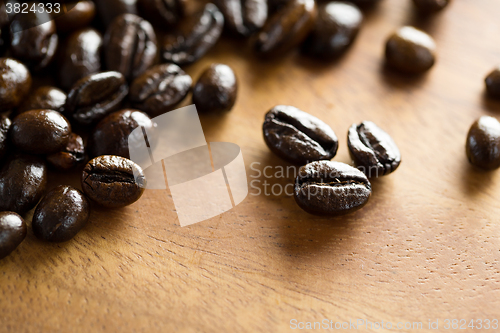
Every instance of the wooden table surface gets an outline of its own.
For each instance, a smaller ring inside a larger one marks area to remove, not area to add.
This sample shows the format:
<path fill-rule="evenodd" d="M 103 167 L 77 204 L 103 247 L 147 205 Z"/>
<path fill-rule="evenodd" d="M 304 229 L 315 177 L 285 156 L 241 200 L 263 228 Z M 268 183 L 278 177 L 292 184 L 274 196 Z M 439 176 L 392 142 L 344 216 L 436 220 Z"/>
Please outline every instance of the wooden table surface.
<path fill-rule="evenodd" d="M 383 0 L 378 7 L 366 13 L 365 24 L 355 44 L 343 58 L 327 65 L 295 55 L 264 63 L 250 56 L 244 42 L 224 38 L 202 61 L 186 69 L 195 78 L 213 61 L 232 65 L 239 77 L 240 89 L 236 107 L 226 116 L 202 116 L 202 124 L 208 141 L 228 141 L 241 145 L 249 179 L 254 182 L 247 199 L 231 211 L 198 224 L 181 228 L 171 198 L 163 191 L 149 190 L 136 204 L 117 211 L 94 210 L 89 223 L 70 243 L 50 244 L 38 241 L 31 230 L 22 245 L 10 256 L 0 262 L 0 332 L 90 332 L 107 331 L 130 332 L 292 332 L 293 324 L 329 320 L 335 323 L 362 320 L 390 324 L 423 322 L 423 328 L 402 330 L 408 332 L 428 332 L 428 320 L 439 320 L 440 331 L 444 331 L 445 319 L 500 319 L 500 171 L 482 172 L 473 169 L 467 161 L 464 150 L 466 134 L 473 121 L 481 115 L 500 115 L 500 103 L 484 97 L 483 78 L 500 60 L 500 2 L 496 0 L 455 0 L 445 11 L 426 21 L 417 18 L 410 0 Z M 264 114 L 276 104 L 292 104 L 328 122 L 340 138 L 340 149 L 334 160 L 350 163 L 345 136 L 351 123 L 372 120 L 392 135 L 402 152 L 403 162 L 395 174 L 373 181 L 374 192 L 368 204 L 355 214 L 336 218 L 318 218 L 303 212 L 289 195 L 257 195 L 255 187 L 268 190 L 293 182 L 293 175 L 267 178 L 256 171 L 270 165 L 269 174 L 289 165 L 270 153 L 263 140 L 261 130 Z M 438 46 L 438 60 L 434 68 L 421 77 L 409 78 L 383 69 L 383 42 L 394 29 L 409 23 L 430 32 Z M 52 185 L 63 182 L 78 185 L 74 175 L 52 175 Z M 390 331 L 362 326 L 357 331 Z"/>

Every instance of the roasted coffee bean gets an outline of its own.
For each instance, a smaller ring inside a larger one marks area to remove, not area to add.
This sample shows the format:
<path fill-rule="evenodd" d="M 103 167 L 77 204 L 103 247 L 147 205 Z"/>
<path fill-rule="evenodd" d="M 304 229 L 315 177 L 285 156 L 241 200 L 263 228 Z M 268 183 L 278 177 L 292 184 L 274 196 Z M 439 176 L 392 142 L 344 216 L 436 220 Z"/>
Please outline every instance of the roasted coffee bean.
<path fill-rule="evenodd" d="M 148 20 L 158 26 L 165 26 L 170 27 L 174 26 L 179 23 L 186 13 L 186 4 L 187 0 L 139 0 L 138 5 L 140 10 Z"/>
<path fill-rule="evenodd" d="M 495 69 L 485 78 L 485 80 L 486 88 L 488 93 L 491 97 L 498 98 L 500 98 L 500 67 L 499 67 Z"/>
<path fill-rule="evenodd" d="M 71 131 L 71 126 L 66 118 L 58 112 L 51 110 L 32 110 L 20 114 L 13 120 L 10 135 L 11 141 L 13 145 L 24 152 L 32 154 L 49 154 L 57 152 L 63 149 L 68 142 Z"/>
<path fill-rule="evenodd" d="M 225 21 L 225 26 L 233 33 L 245 36 L 249 36 L 264 26 L 268 13 L 267 0 L 216 0 L 216 4 L 223 14 Z"/>
<path fill-rule="evenodd" d="M 154 124 L 147 114 L 137 110 L 125 109 L 110 114 L 99 122 L 89 137 L 89 150 L 92 157 L 104 155 L 115 155 L 130 158 L 129 149 L 129 137 L 135 128 L 139 127 L 144 127 L 147 132 L 151 133 L 154 128 Z M 142 135 L 140 139 L 144 140 Z"/>
<path fill-rule="evenodd" d="M 432 12 L 436 12 L 441 10 L 447 6 L 449 4 L 450 0 L 413 0 L 414 3 L 419 10 L 426 13 Z"/>
<path fill-rule="evenodd" d="M 370 178 L 386 175 L 395 171 L 401 163 L 401 155 L 397 146 L 391 137 L 371 121 L 365 121 L 358 125 L 353 123 L 348 132 L 348 145 L 350 154 L 356 166 Z"/>
<path fill-rule="evenodd" d="M 68 90 L 79 80 L 91 74 L 98 73 L 101 69 L 101 50 L 103 42 L 102 36 L 97 30 L 90 28 L 85 28 L 70 35 L 66 42 L 61 55 L 59 70 L 59 83 L 64 89 Z"/>
<path fill-rule="evenodd" d="M 18 113 L 22 113 L 28 111 L 39 109 L 45 109 L 54 110 L 62 113 L 64 110 L 64 106 L 66 102 L 66 94 L 58 88 L 50 86 L 42 86 L 37 89 L 33 92 L 28 95 L 28 96 L 18 109 Z"/>
<path fill-rule="evenodd" d="M 435 62 L 435 51 L 436 47 L 433 39 L 428 34 L 413 27 L 407 26 L 401 28 L 389 37 L 386 46 L 385 53 L 387 64 L 391 67 L 402 72 L 412 74 L 418 74 L 424 72 L 432 67 Z"/>
<path fill-rule="evenodd" d="M 8 150 L 8 136 L 9 130 L 11 126 L 11 120 L 7 117 L 3 115 L 0 115 L 0 162 L 6 154 Z"/>
<path fill-rule="evenodd" d="M 482 116 L 473 123 L 468 133 L 466 144 L 466 154 L 471 164 L 480 168 L 491 170 L 500 167 L 500 124 L 497 119 L 489 116 Z"/>
<path fill-rule="evenodd" d="M 69 140 L 65 148 L 61 151 L 48 155 L 46 159 L 49 164 L 56 169 L 62 171 L 67 171 L 75 168 L 79 164 L 83 162 L 85 158 L 85 148 L 83 140 L 80 136 L 74 133 L 70 133 Z"/>
<path fill-rule="evenodd" d="M 188 17 L 181 22 L 176 34 L 167 35 L 163 43 L 162 56 L 165 61 L 174 63 L 181 66 L 195 62 L 203 56 L 215 45 L 219 38 L 223 29 L 224 21 L 224 17 L 218 8 L 213 3 L 207 3 L 203 10 L 192 16 Z"/>
<path fill-rule="evenodd" d="M 102 206 L 110 208 L 117 208 L 129 205 L 138 200 L 142 195 L 146 186 L 146 179 L 142 169 L 132 161 L 122 157 L 116 156 L 104 155 L 93 159 L 85 166 L 82 176 L 82 187 L 85 194 L 91 199 Z"/>
<path fill-rule="evenodd" d="M 350 3 L 333 1 L 319 6 L 317 19 L 313 30 L 304 43 L 302 49 L 305 53 L 319 58 L 330 59 L 336 57 L 344 52 L 352 43 L 357 35 L 363 20 L 363 15 L 359 8 Z"/>
<path fill-rule="evenodd" d="M 68 12 L 63 15 L 60 15 L 55 18 L 56 27 L 58 32 L 62 32 L 67 33 L 78 30 L 84 28 L 90 24 L 94 18 L 96 13 L 95 5 L 93 1 L 79 1 L 77 2 L 70 2 L 67 6 L 71 8 Z"/>
<path fill-rule="evenodd" d="M 116 71 L 122 73 L 129 81 L 141 74 L 155 63 L 157 52 L 157 43 L 155 33 L 150 23 L 138 16 L 131 14 L 126 14 L 116 17 L 108 28 L 106 33 L 104 42 L 106 65 L 108 70 Z"/>
<path fill-rule="evenodd" d="M 133 106 L 145 112 L 154 117 L 171 110 L 176 105 L 184 99 L 191 89 L 192 82 L 192 78 L 187 74 L 178 66 L 174 64 L 163 64 L 152 67 L 143 74 L 136 78 L 131 85 L 129 98 Z"/>
<path fill-rule="evenodd" d="M 123 14 L 138 14 L 137 9 L 137 0 L 94 0 L 96 5 L 97 11 L 103 23 L 106 27 L 117 17 Z"/>
<path fill-rule="evenodd" d="M 314 0 L 293 0 L 288 2 L 285 6 L 280 9 L 269 18 L 262 29 L 257 35 L 253 42 L 253 46 L 256 52 L 261 56 L 270 57 L 281 55 L 285 53 L 301 43 L 313 28 L 317 12 Z"/>
<path fill-rule="evenodd" d="M 124 76 L 120 73 L 112 71 L 90 75 L 77 81 L 69 93 L 65 107 L 65 112 L 73 117 L 79 123 L 83 125 L 88 125 L 103 118 L 108 114 L 118 109 L 128 93 L 128 86 Z"/>
<path fill-rule="evenodd" d="M 198 111 L 203 112 L 222 112 L 231 110 L 236 102 L 238 88 L 238 84 L 236 76 L 234 72 L 229 66 L 222 64 L 212 64 L 208 69 L 204 71 L 198 80 L 193 90 L 193 102 L 196 106 Z"/>
<path fill-rule="evenodd" d="M 43 160 L 35 156 L 29 155 L 14 155 L 9 158 L 6 163 L 0 171 L 0 211 L 12 211 L 20 214 L 24 214 L 35 206 L 42 196 L 45 190 L 47 183 L 47 173 L 46 166 Z"/>
<path fill-rule="evenodd" d="M 0 212 L 0 259 L 4 258 L 14 251 L 22 242 L 25 238 L 27 233 L 27 229 L 26 224 L 23 218 L 17 214 L 13 212 Z"/>
<path fill-rule="evenodd" d="M 298 205 L 307 212 L 315 215 L 334 216 L 341 215 L 355 211 L 361 208 L 367 203 L 371 193 L 371 185 L 367 177 L 359 170 L 341 162 L 323 161 L 315 161 L 300 168 L 296 181 L 294 191 L 294 197 Z"/>
<path fill-rule="evenodd" d="M 22 61 L 29 67 L 35 70 L 39 70 L 45 68 L 51 61 L 54 57 L 58 43 L 58 36 L 56 33 L 56 26 L 49 13 L 43 11 L 41 12 L 37 10 L 36 12 L 30 11 L 26 13 L 21 13 L 15 16 L 10 26 L 11 30 L 11 49 L 13 56 Z M 46 22 L 38 25 L 37 22 Z"/>
<path fill-rule="evenodd" d="M 0 58 L 0 112 L 8 111 L 18 106 L 25 98 L 31 88 L 32 80 L 31 76 L 27 68 L 21 63 L 16 60 L 9 58 Z"/>
<path fill-rule="evenodd" d="M 334 132 L 327 124 L 315 117 L 292 106 L 279 105 L 270 110 L 266 115 L 263 127 L 264 139 L 270 150 L 282 158 L 290 162 L 297 164 L 304 164 L 312 161 L 323 160 L 330 160 L 335 156 L 338 148 L 338 140 Z"/>
<path fill-rule="evenodd" d="M 32 226 L 35 236 L 43 240 L 53 242 L 64 242 L 73 238 L 86 224 L 90 216 L 90 205 L 89 201 L 83 193 L 79 190 L 70 186 L 65 186 L 61 185 L 50 191 L 46 195 L 40 202 L 35 210 L 32 221 Z"/>

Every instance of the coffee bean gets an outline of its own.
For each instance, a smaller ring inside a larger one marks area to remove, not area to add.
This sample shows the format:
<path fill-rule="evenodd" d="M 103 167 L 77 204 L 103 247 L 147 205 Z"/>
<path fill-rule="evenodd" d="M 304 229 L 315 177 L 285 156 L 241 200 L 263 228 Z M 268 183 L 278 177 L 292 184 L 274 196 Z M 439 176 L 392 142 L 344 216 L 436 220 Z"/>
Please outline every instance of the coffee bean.
<path fill-rule="evenodd" d="M 125 14 L 115 18 L 108 28 L 106 33 L 104 42 L 106 65 L 108 70 L 116 71 L 122 73 L 129 81 L 141 74 L 155 63 L 157 52 L 157 43 L 155 33 L 150 23 L 136 15 L 130 14 Z"/>
<path fill-rule="evenodd" d="M 186 13 L 186 0 L 141 0 L 138 4 L 140 10 L 144 15 L 150 21 L 158 26 L 166 26 L 170 27 L 174 26 L 179 23 Z"/>
<path fill-rule="evenodd" d="M 330 59 L 338 56 L 344 52 L 352 43 L 357 35 L 363 20 L 363 15 L 359 8 L 350 3 L 333 1 L 319 6 L 318 13 L 314 28 L 304 43 L 302 49 L 306 54 L 325 59 Z"/>
<path fill-rule="evenodd" d="M 82 137 L 74 133 L 70 133 L 69 140 L 66 146 L 63 150 L 56 153 L 51 154 L 46 157 L 48 163 L 53 167 L 58 170 L 63 171 L 67 171 L 75 168 L 79 164 L 83 162 L 85 158 L 85 148 L 84 143 Z"/>
<path fill-rule="evenodd" d="M 482 116 L 473 123 L 468 133 L 466 144 L 466 154 L 471 164 L 480 168 L 491 170 L 500 167 L 500 124 L 497 119 L 489 116 Z"/>
<path fill-rule="evenodd" d="M 49 86 L 42 86 L 37 89 L 33 92 L 28 95 L 28 96 L 18 109 L 17 112 L 19 114 L 28 111 L 39 109 L 45 109 L 54 110 L 60 112 L 64 112 L 64 106 L 66 102 L 66 94 L 61 90 L 55 87 Z"/>
<path fill-rule="evenodd" d="M 70 2 L 67 7 L 71 8 L 68 12 L 63 15 L 60 15 L 55 18 L 56 27 L 58 32 L 62 32 L 66 33 L 78 30 L 86 27 L 91 23 L 95 16 L 96 10 L 95 5 L 93 1 L 79 1 L 77 2 Z"/>
<path fill-rule="evenodd" d="M 86 224 L 90 216 L 90 205 L 89 201 L 81 191 L 70 186 L 65 186 L 61 185 L 48 192 L 45 197 L 41 200 L 34 213 L 32 221 L 32 226 L 35 236 L 43 240 L 53 242 L 64 242 L 73 238 Z"/>
<path fill-rule="evenodd" d="M 132 161 L 122 157 L 116 156 L 104 155 L 93 159 L 85 166 L 82 176 L 82 187 L 85 194 L 91 199 L 100 205 L 109 208 L 117 208 L 126 206 L 131 204 L 138 200 L 142 195 L 146 186 L 146 179 L 142 169 Z"/>
<path fill-rule="evenodd" d="M 348 1 L 350 2 L 364 9 L 364 8 L 368 8 L 372 7 L 380 2 L 380 0 L 352 0 Z"/>
<path fill-rule="evenodd" d="M 13 120 L 10 135 L 13 145 L 24 152 L 32 154 L 49 154 L 57 152 L 63 149 L 68 142 L 71 131 L 71 126 L 65 117 L 58 112 L 51 110 L 32 110 L 20 114 Z"/>
<path fill-rule="evenodd" d="M 0 211 L 12 211 L 21 214 L 25 213 L 34 207 L 44 193 L 47 182 L 47 171 L 44 161 L 37 157 L 30 155 L 14 155 L 9 158 L 6 163 L 0 171 Z"/>
<path fill-rule="evenodd" d="M 90 154 L 92 157 L 104 155 L 115 155 L 130 158 L 129 149 L 129 137 L 135 128 L 139 127 L 144 127 L 147 133 L 151 133 L 154 128 L 154 124 L 147 114 L 134 109 L 126 109 L 110 114 L 99 122 L 89 137 L 89 142 Z M 142 135 L 140 139 L 144 140 Z"/>
<path fill-rule="evenodd" d="M 224 16 L 226 26 L 232 33 L 244 36 L 249 36 L 261 28 L 262 28 L 266 21 L 268 13 L 267 0 L 216 0 L 216 4 L 220 9 Z"/>
<path fill-rule="evenodd" d="M 224 23 L 224 17 L 218 8 L 213 3 L 207 3 L 203 10 L 193 15 L 188 17 L 180 23 L 176 33 L 167 35 L 163 43 L 162 56 L 165 61 L 174 63 L 181 66 L 195 62 L 206 54 L 216 43 L 221 35 Z"/>
<path fill-rule="evenodd" d="M 0 162 L 6 154 L 8 150 L 8 135 L 11 125 L 11 120 L 7 117 L 4 115 L 0 115 Z"/>
<path fill-rule="evenodd" d="M 365 121 L 358 125 L 353 124 L 348 131 L 348 145 L 350 154 L 356 166 L 370 178 L 389 174 L 395 171 L 401 163 L 401 155 L 397 146 L 391 137 L 371 121 Z"/>
<path fill-rule="evenodd" d="M 103 42 L 101 34 L 96 30 L 92 28 L 87 28 L 77 31 L 70 35 L 67 40 L 63 49 L 61 59 L 59 63 L 59 83 L 64 89 L 68 90 L 79 80 L 91 74 L 98 73 L 101 69 L 101 50 Z"/>
<path fill-rule="evenodd" d="M 486 88 L 489 95 L 494 98 L 500 98 L 500 67 L 494 69 L 485 79 Z"/>
<path fill-rule="evenodd" d="M 191 89 L 192 81 L 191 77 L 187 74 L 178 66 L 174 64 L 163 64 L 152 67 L 143 74 L 136 78 L 131 85 L 129 98 L 133 106 L 145 112 L 154 117 L 171 110 L 176 105 L 184 99 Z"/>
<path fill-rule="evenodd" d="M 103 24 L 106 27 L 117 17 L 123 14 L 138 14 L 137 9 L 137 0 L 94 0 L 97 10 Z"/>
<path fill-rule="evenodd" d="M 388 41 L 387 41 L 385 53 L 387 64 L 391 67 L 402 72 L 412 74 L 418 74 L 426 71 L 434 65 L 435 61 L 435 51 L 436 47 L 433 39 L 428 34 L 413 27 L 407 26 L 401 28 L 389 37 Z"/>
<path fill-rule="evenodd" d="M 25 238 L 27 233 L 27 229 L 26 224 L 22 217 L 17 214 L 13 212 L 0 212 L 0 259 L 4 258 L 13 252 L 22 242 Z"/>
<path fill-rule="evenodd" d="M 8 111 L 18 106 L 25 98 L 31 88 L 32 80 L 31 76 L 27 68 L 21 63 L 16 60 L 9 58 L 0 58 L 0 112 Z"/>
<path fill-rule="evenodd" d="M 435 12 L 439 11 L 446 7 L 449 4 L 450 0 L 413 0 L 414 3 L 419 10 L 426 13 Z"/>
<path fill-rule="evenodd" d="M 209 68 L 204 71 L 198 80 L 193 90 L 193 102 L 196 106 L 198 111 L 203 112 L 224 112 L 232 109 L 236 101 L 238 88 L 238 84 L 236 76 L 233 70 L 229 66 L 222 64 L 212 64 Z"/>
<path fill-rule="evenodd" d="M 327 124 L 315 117 L 292 106 L 279 105 L 270 110 L 266 115 L 263 127 L 264 139 L 270 150 L 282 158 L 290 162 L 297 164 L 304 164 L 312 161 L 321 160 L 330 160 L 335 156 L 338 148 L 338 140 L 334 132 Z"/>
<path fill-rule="evenodd" d="M 253 42 L 254 50 L 260 55 L 266 57 L 272 57 L 284 54 L 302 42 L 313 28 L 317 12 L 314 0 L 293 0 L 288 2 L 285 6 L 280 9 L 269 18 L 261 30 L 256 36 Z"/>
<path fill-rule="evenodd" d="M 77 81 L 69 93 L 65 107 L 65 112 L 70 115 L 79 123 L 83 125 L 88 125 L 103 118 L 108 114 L 118 109 L 128 93 L 128 86 L 124 76 L 120 73 L 112 71 L 90 75 Z"/>

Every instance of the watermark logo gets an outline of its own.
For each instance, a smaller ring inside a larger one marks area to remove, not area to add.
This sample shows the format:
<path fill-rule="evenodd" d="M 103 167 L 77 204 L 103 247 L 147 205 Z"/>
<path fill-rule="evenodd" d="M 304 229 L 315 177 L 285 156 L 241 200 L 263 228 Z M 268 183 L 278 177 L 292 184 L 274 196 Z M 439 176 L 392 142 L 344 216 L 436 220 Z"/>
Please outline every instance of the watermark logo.
<path fill-rule="evenodd" d="M 128 137 L 130 159 L 142 167 L 148 180 L 146 189 L 170 189 L 181 226 L 185 226 L 200 222 L 221 214 L 231 209 L 243 201 L 248 194 L 248 185 L 244 162 L 240 147 L 234 143 L 224 142 L 213 142 L 207 144 L 195 106 L 191 105 L 161 115 L 153 119 L 156 124 L 156 128 L 149 130 L 139 126 Z"/>
<path fill-rule="evenodd" d="M 15 0 L 0 1 L 0 22 L 12 22 L 10 28 L 11 32 L 15 33 L 33 28 L 33 27 L 42 25 L 57 18 L 67 13 L 75 7 L 79 5 L 79 2 L 64 3 L 55 1 L 49 2 L 28 1 L 24 0 L 19 1 Z"/>

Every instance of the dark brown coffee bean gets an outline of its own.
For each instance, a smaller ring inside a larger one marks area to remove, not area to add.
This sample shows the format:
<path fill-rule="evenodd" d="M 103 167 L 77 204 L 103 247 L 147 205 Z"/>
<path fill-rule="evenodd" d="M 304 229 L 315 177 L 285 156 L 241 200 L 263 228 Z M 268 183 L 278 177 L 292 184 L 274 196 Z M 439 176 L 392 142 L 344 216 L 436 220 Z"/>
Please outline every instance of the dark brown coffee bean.
<path fill-rule="evenodd" d="M 184 99 L 191 89 L 192 81 L 191 77 L 187 74 L 178 66 L 174 64 L 163 64 L 152 67 L 143 74 L 136 78 L 131 85 L 129 98 L 133 106 L 147 113 L 153 117 L 172 110 L 172 108 Z"/>
<path fill-rule="evenodd" d="M 215 3 L 224 15 L 226 27 L 233 33 L 245 36 L 249 36 L 264 26 L 268 13 L 267 0 L 216 0 Z"/>
<path fill-rule="evenodd" d="M 41 200 L 34 213 L 32 223 L 33 231 L 36 237 L 43 240 L 53 242 L 64 242 L 73 238 L 86 224 L 90 216 L 90 205 L 89 201 L 83 193 L 79 190 L 70 186 L 65 186 L 61 185 L 48 192 L 46 196 Z"/>
<path fill-rule="evenodd" d="M 179 23 L 186 13 L 186 0 L 139 0 L 138 5 L 140 10 L 144 15 L 144 17 L 151 21 L 151 22 L 157 26 L 164 26 L 171 27 Z"/>
<path fill-rule="evenodd" d="M 83 162 L 85 158 L 85 148 L 83 140 L 80 136 L 74 133 L 71 133 L 67 144 L 65 148 L 61 151 L 48 155 L 46 159 L 49 164 L 56 169 L 62 171 L 68 171 L 75 168 L 79 164 Z"/>
<path fill-rule="evenodd" d="M 446 7 L 449 4 L 450 0 L 413 0 L 414 3 L 419 10 L 426 13 L 435 12 L 439 11 Z"/>
<path fill-rule="evenodd" d="M 122 73 L 129 81 L 141 74 L 155 63 L 157 52 L 157 43 L 155 33 L 150 23 L 136 15 L 130 14 L 126 14 L 116 17 L 108 28 L 106 33 L 104 42 L 106 65 L 108 70 L 116 71 Z"/>
<path fill-rule="evenodd" d="M 27 233 L 27 229 L 26 224 L 23 218 L 17 214 L 13 212 L 0 212 L 0 260 L 6 257 L 14 251 L 22 242 L 25 238 Z"/>
<path fill-rule="evenodd" d="M 218 8 L 213 3 L 207 3 L 203 10 L 187 18 L 181 22 L 177 32 L 175 34 L 167 35 L 163 43 L 162 56 L 165 61 L 174 63 L 181 66 L 195 62 L 206 54 L 217 42 L 222 32 L 224 23 L 224 17 Z"/>
<path fill-rule="evenodd" d="M 97 30 L 90 28 L 86 28 L 75 32 L 69 36 L 62 51 L 61 58 L 59 65 L 59 83 L 64 89 L 68 90 L 79 80 L 91 74 L 98 73 L 101 69 L 101 49 L 103 42 L 102 36 Z"/>
<path fill-rule="evenodd" d="M 0 162 L 6 154 L 8 150 L 8 135 L 11 125 L 11 120 L 7 117 L 3 115 L 0 115 Z"/>
<path fill-rule="evenodd" d="M 371 193 L 371 185 L 368 179 L 361 171 L 346 164 L 338 162 L 326 161 L 317 161 L 308 164 L 300 168 L 295 184 L 294 197 L 298 205 L 307 212 L 314 215 L 333 216 L 341 215 L 353 212 L 363 207 L 369 200 Z"/>
<path fill-rule="evenodd" d="M 348 145 L 350 154 L 356 166 L 370 178 L 386 175 L 395 171 L 401 163 L 401 155 L 397 146 L 391 137 L 371 121 L 365 121 L 358 125 L 353 124 L 348 131 Z"/>
<path fill-rule="evenodd" d="M 433 39 L 428 34 L 413 27 L 407 26 L 401 28 L 396 32 L 390 36 L 387 42 L 385 53 L 387 64 L 391 67 L 402 72 L 412 74 L 418 74 L 426 71 L 434 65 L 435 61 L 435 51 L 436 47 Z"/>
<path fill-rule="evenodd" d="M 312 161 L 323 160 L 330 160 L 335 156 L 338 148 L 338 140 L 334 132 L 327 124 L 315 117 L 292 106 L 279 105 L 270 110 L 266 115 L 263 127 L 264 139 L 270 150 L 282 158 L 296 164 L 304 164 Z"/>
<path fill-rule="evenodd" d="M 71 127 L 67 119 L 58 112 L 51 110 L 30 110 L 19 115 L 13 120 L 10 135 L 11 141 L 13 145 L 24 152 L 32 154 L 49 154 L 57 152 L 63 149 L 68 142 L 71 131 Z"/>
<path fill-rule="evenodd" d="M 85 166 L 82 176 L 82 187 L 85 194 L 91 199 L 102 206 L 110 208 L 117 208 L 126 206 L 131 204 L 138 200 L 142 195 L 146 186 L 146 179 L 142 170 L 139 166 L 130 160 L 117 156 L 104 155 L 93 159 Z"/>
<path fill-rule="evenodd" d="M 208 69 L 204 71 L 198 80 L 193 90 L 193 102 L 196 106 L 198 111 L 203 112 L 224 112 L 232 109 L 236 101 L 238 88 L 238 84 L 236 76 L 234 72 L 229 66 L 222 64 L 212 64 Z"/>
<path fill-rule="evenodd" d="M 95 5 L 93 1 L 80 1 L 76 2 L 70 2 L 67 6 L 71 8 L 68 12 L 63 15 L 60 15 L 55 18 L 56 27 L 58 32 L 68 33 L 74 31 L 84 28 L 90 24 L 94 18 L 96 12 Z"/>
<path fill-rule="evenodd" d="M 485 79 L 486 88 L 489 95 L 494 98 L 500 98 L 500 67 L 494 69 Z"/>
<path fill-rule="evenodd" d="M 268 56 L 272 57 L 284 54 L 302 42 L 313 28 L 317 10 L 314 0 L 292 0 L 280 9 L 269 18 L 261 31 L 257 34 L 253 44 L 254 49 L 259 55 L 267 57 Z"/>
<path fill-rule="evenodd" d="M 338 56 L 344 52 L 352 43 L 357 35 L 363 20 L 363 15 L 359 8 L 350 3 L 333 1 L 319 6 L 317 19 L 313 30 L 304 43 L 302 49 L 305 53 L 319 58 L 330 59 Z"/>
<path fill-rule="evenodd" d="M 106 27 L 117 17 L 123 14 L 138 14 L 137 9 L 137 0 L 94 0 L 99 15 L 103 24 Z"/>
<path fill-rule="evenodd" d="M 47 173 L 46 166 L 43 160 L 37 157 L 30 155 L 15 155 L 8 159 L 6 163 L 0 171 L 0 211 L 12 211 L 20 214 L 24 214 L 35 206 L 42 196 L 45 190 L 47 183 Z"/>
<path fill-rule="evenodd" d="M 60 112 L 64 112 L 64 106 L 66 102 L 66 94 L 59 89 L 51 86 L 42 86 L 37 89 L 33 92 L 28 95 L 28 96 L 18 109 L 18 114 L 28 111 L 39 109 L 45 109 L 54 110 Z"/>
<path fill-rule="evenodd" d="M 73 117 L 79 123 L 83 125 L 88 125 L 103 118 L 108 114 L 118 109 L 128 93 L 128 86 L 124 76 L 120 73 L 112 71 L 90 75 L 77 81 L 69 93 L 65 107 L 65 112 Z"/>
<path fill-rule="evenodd" d="M 30 90 L 32 82 L 31 76 L 27 68 L 21 63 L 16 60 L 9 58 L 0 58 L 0 112 L 8 111 L 18 106 L 24 99 Z"/>
<path fill-rule="evenodd" d="M 466 144 L 466 154 L 471 164 L 480 168 L 491 170 L 500 167 L 500 124 L 497 119 L 489 116 L 482 116 L 473 123 L 468 133 Z"/>
<path fill-rule="evenodd" d="M 149 134 L 154 129 L 154 124 L 147 114 L 137 110 L 125 109 L 111 114 L 99 122 L 89 137 L 89 147 L 91 157 L 106 155 L 115 155 L 130 158 L 129 149 L 129 137 L 135 128 L 139 127 L 144 127 Z"/>

